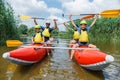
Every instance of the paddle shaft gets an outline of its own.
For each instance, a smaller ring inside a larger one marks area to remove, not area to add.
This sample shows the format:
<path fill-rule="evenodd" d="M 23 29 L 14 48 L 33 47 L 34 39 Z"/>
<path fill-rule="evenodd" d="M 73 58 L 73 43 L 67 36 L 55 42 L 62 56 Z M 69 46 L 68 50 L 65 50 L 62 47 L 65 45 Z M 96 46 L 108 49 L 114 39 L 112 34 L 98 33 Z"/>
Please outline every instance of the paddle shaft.
<path fill-rule="evenodd" d="M 41 18 L 31 17 L 31 19 L 36 19 L 47 20 L 53 20 L 53 19 Z M 57 20 L 57 19 L 56 18 L 56 20 Z"/>
<path fill-rule="evenodd" d="M 63 21 L 62 23 L 58 23 L 57 25 L 65 24 L 64 23 Z M 80 20 L 81 19 L 76 19 L 72 21 Z M 71 21 L 66 21 L 66 23 L 69 23 Z"/>
<path fill-rule="evenodd" d="M 35 44 L 48 44 L 59 45 L 57 44 L 64 45 L 75 45 L 73 44 L 63 43 L 59 43 L 57 40 L 57 43 L 49 43 L 45 42 L 41 43 L 32 43 Z M 28 46 L 30 43 L 27 43 Z"/>
<path fill-rule="evenodd" d="M 102 15 L 98 13 L 92 13 L 94 14 L 87 13 L 89 14 L 85 14 L 73 15 L 72 16 L 76 16 L 87 15 Z M 102 13 L 105 15 L 114 15 L 114 13 L 109 14 L 107 13 Z M 71 16 L 69 15 L 65 14 L 67 15 L 65 15 L 64 13 L 64 16 Z"/>
<path fill-rule="evenodd" d="M 20 47 L 29 48 L 39 48 L 43 49 L 41 48 L 50 49 L 58 49 L 71 50 L 100 50 L 97 48 L 73 48 L 61 47 L 47 47 L 39 46 L 41 47 L 35 46 L 22 46 Z"/>
<path fill-rule="evenodd" d="M 19 17 L 23 20 L 35 19 L 48 20 L 54 20 L 52 19 L 45 18 L 37 17 L 25 16 L 21 16 Z M 57 20 L 56 18 L 55 20 Z"/>

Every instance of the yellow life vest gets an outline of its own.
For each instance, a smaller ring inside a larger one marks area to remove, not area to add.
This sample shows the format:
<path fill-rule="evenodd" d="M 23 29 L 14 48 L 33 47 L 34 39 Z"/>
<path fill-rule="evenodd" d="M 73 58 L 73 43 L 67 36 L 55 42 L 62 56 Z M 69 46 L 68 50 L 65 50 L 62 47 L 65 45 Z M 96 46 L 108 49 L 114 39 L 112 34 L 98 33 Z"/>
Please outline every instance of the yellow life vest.
<path fill-rule="evenodd" d="M 80 33 L 78 31 L 74 31 L 73 38 L 74 39 L 79 39 Z"/>
<path fill-rule="evenodd" d="M 79 41 L 82 42 L 88 42 L 89 41 L 88 38 L 88 33 L 85 29 L 85 31 L 81 30 L 81 33 L 79 37 Z"/>
<path fill-rule="evenodd" d="M 43 35 L 46 37 L 50 37 L 50 35 L 49 28 L 45 28 L 44 32 L 43 30 Z"/>
<path fill-rule="evenodd" d="M 43 34 L 39 33 L 36 33 L 35 37 L 34 38 L 34 42 L 38 43 L 43 42 L 43 39 L 41 35 Z"/>

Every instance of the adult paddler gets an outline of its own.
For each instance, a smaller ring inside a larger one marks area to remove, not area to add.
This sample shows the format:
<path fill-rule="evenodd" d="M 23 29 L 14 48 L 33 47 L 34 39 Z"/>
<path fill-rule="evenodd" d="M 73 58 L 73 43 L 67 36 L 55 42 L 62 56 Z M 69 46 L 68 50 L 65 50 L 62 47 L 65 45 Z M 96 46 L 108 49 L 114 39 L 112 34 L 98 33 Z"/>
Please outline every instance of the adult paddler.
<path fill-rule="evenodd" d="M 89 44 L 88 33 L 93 25 L 94 25 L 98 17 L 98 15 L 96 15 L 94 20 L 93 21 L 90 26 L 87 27 L 87 22 L 84 20 L 83 19 L 80 23 L 80 27 L 76 27 L 80 34 L 78 43 L 73 45 L 73 48 L 76 48 L 80 46 L 83 46 L 94 47 L 92 48 L 97 47 L 95 45 L 91 44 Z M 73 16 L 71 14 L 69 18 L 73 26 L 76 26 L 74 22 L 71 17 Z M 74 54 L 74 50 L 72 50 L 71 55 L 70 59 L 71 57 L 71 60 Z"/>
<path fill-rule="evenodd" d="M 65 22 L 63 23 L 66 28 L 72 33 L 73 33 L 73 40 L 71 40 L 69 44 L 70 44 L 69 47 L 71 48 L 73 44 L 76 44 L 74 43 L 78 42 L 80 33 L 79 32 L 75 26 L 72 27 L 74 28 L 70 28 L 70 26 Z M 69 55 L 71 52 L 71 50 L 69 50 Z"/>
<path fill-rule="evenodd" d="M 76 27 L 70 28 L 70 26 L 66 23 L 65 22 L 63 23 L 66 28 L 72 33 L 73 33 L 73 41 L 74 39 L 77 43 L 79 39 L 79 35 L 80 35 Z"/>

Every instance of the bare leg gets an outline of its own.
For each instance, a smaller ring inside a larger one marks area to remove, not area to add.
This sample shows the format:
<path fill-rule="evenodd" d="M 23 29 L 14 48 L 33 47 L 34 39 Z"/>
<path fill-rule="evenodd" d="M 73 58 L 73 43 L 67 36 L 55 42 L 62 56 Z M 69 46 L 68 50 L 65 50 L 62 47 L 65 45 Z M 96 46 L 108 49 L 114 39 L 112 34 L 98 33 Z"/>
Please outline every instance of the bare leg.
<path fill-rule="evenodd" d="M 70 48 L 72 48 L 75 43 L 76 45 L 76 41 L 75 40 L 71 40 L 69 44 L 70 44 L 69 47 Z M 71 54 L 71 50 L 69 50 L 69 57 Z"/>
<path fill-rule="evenodd" d="M 96 48 L 96 46 L 92 44 L 89 44 L 88 47 L 92 48 Z"/>
<path fill-rule="evenodd" d="M 44 47 L 48 47 L 48 44 L 46 43 L 45 42 Z M 49 50 L 47 48 L 47 55 L 49 55 Z"/>
<path fill-rule="evenodd" d="M 55 39 L 51 38 L 47 41 L 47 45 L 48 47 L 52 47 L 52 44 L 51 44 L 54 40 Z M 47 49 L 47 52 L 50 56 L 54 55 L 52 53 L 52 50 L 51 49 Z"/>
<path fill-rule="evenodd" d="M 74 55 L 74 51 L 76 50 L 72 50 L 71 53 L 70 59 L 72 60 L 72 59 Z M 73 47 L 73 48 L 77 48 L 79 45 L 78 44 L 74 44 Z"/>

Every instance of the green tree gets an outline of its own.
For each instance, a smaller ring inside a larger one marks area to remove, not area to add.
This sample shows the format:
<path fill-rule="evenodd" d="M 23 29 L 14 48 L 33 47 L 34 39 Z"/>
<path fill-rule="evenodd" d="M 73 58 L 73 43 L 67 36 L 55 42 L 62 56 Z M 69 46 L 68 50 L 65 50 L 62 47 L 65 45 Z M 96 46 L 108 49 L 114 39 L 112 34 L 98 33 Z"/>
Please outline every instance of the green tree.
<path fill-rule="evenodd" d="M 9 5 L 11 4 L 6 3 L 6 4 L 2 1 L 4 0 L 0 0 L 0 44 L 1 42 L 0 46 L 1 45 L 5 44 L 5 41 L 8 39 L 18 39 L 19 37 L 17 33 L 18 32 L 17 29 L 17 23 L 15 19 L 13 10 L 11 6 Z"/>
<path fill-rule="evenodd" d="M 35 32 L 35 28 L 34 27 L 30 27 L 32 28 L 29 28 L 27 34 L 29 35 L 27 36 L 32 36 Z"/>
<path fill-rule="evenodd" d="M 21 24 L 18 28 L 19 33 L 23 35 L 26 35 L 27 33 L 28 28 L 27 25 L 23 24 Z"/>

